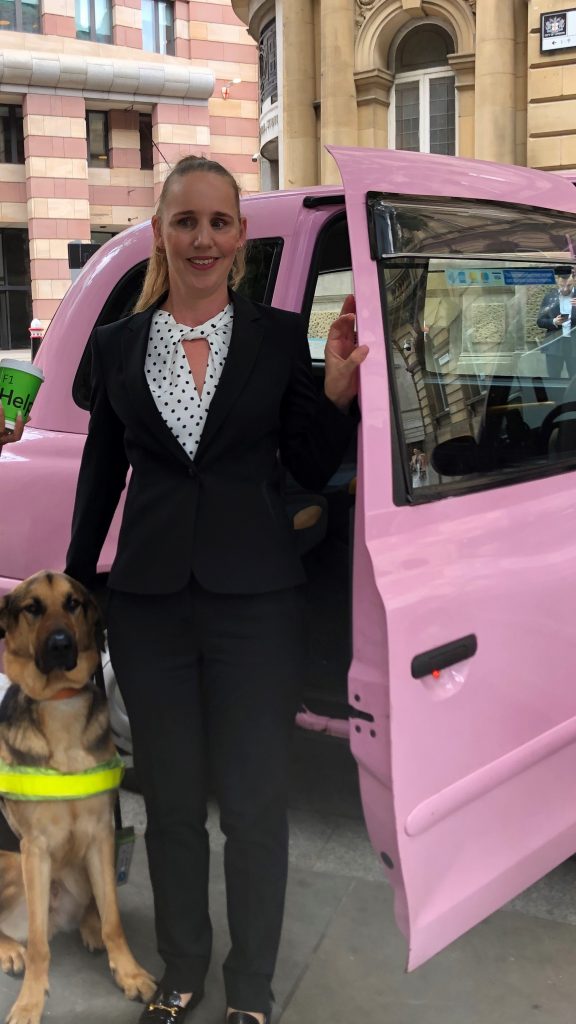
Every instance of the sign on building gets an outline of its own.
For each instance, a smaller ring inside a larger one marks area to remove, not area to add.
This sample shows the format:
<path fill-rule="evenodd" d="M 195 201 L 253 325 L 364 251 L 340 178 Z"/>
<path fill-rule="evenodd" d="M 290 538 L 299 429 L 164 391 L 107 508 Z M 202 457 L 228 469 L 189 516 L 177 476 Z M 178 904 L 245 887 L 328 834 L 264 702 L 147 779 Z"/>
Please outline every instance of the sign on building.
<path fill-rule="evenodd" d="M 576 9 L 565 10 L 541 14 L 541 52 L 546 53 L 562 49 L 576 48 Z"/>

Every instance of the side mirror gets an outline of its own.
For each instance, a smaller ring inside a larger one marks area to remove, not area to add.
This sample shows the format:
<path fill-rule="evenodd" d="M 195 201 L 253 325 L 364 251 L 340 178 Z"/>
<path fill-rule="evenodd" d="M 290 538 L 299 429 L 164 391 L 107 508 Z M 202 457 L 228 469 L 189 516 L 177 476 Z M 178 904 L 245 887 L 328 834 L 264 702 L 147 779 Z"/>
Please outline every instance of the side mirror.
<path fill-rule="evenodd" d="M 431 454 L 431 464 L 438 474 L 445 476 L 461 476 L 481 471 L 485 466 L 481 451 L 473 437 L 469 435 L 465 435 L 449 439 L 436 446 Z"/>

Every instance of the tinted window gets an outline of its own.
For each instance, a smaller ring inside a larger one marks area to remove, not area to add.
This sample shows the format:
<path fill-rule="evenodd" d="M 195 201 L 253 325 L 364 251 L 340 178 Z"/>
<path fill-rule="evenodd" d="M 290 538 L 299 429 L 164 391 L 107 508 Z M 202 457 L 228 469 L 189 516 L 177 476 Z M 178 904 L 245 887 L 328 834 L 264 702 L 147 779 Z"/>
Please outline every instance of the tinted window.
<path fill-rule="evenodd" d="M 395 500 L 422 500 L 563 471 L 576 465 L 576 217 L 532 208 L 458 200 L 411 200 L 373 194 L 367 199 L 372 255 L 378 260 L 395 418 Z"/>
<path fill-rule="evenodd" d="M 452 260 L 438 258 L 425 261 L 405 261 L 381 267 L 385 294 L 387 339 L 393 375 L 407 493 L 421 497 L 517 479 L 519 475 L 553 472 L 576 461 L 576 279 L 568 277 L 561 297 L 552 265 L 540 262 Z M 559 319 L 564 305 L 568 311 L 563 326 Z"/>
<path fill-rule="evenodd" d="M 313 361 L 318 364 L 324 364 L 324 349 L 329 329 L 334 319 L 338 316 L 345 297 L 354 292 L 351 264 L 351 255 L 346 217 L 340 212 L 328 223 L 319 236 L 313 261 L 306 305 L 309 321 L 308 331 L 310 351 Z"/>

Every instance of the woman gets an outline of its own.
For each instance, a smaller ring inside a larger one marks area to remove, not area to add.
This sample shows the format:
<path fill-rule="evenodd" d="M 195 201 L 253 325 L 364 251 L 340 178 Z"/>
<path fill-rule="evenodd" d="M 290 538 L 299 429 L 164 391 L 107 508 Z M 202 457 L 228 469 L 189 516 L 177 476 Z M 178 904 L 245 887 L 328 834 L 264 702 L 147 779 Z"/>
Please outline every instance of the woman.
<path fill-rule="evenodd" d="M 156 997 L 140 1016 L 140 1024 L 167 1024 L 182 1020 L 201 1000 L 212 947 L 208 906 L 208 836 L 205 828 L 207 780 L 215 789 L 226 839 L 225 865 L 231 949 L 224 965 L 228 1024 L 266 1024 L 270 1021 L 271 984 L 281 930 L 287 867 L 286 796 L 290 739 L 298 703 L 303 657 L 302 571 L 280 493 L 281 461 L 305 487 L 320 487 L 335 472 L 354 426 L 347 410 L 357 390 L 357 370 L 368 349 L 355 347 L 353 299 L 331 329 L 327 345 L 325 395 L 316 396 L 305 329 L 298 315 L 257 305 L 228 289 L 229 275 L 238 280 L 246 234 L 236 181 L 219 163 L 189 156 L 177 164 L 165 181 L 153 226 L 155 246 L 136 312 L 123 321 L 96 330 L 93 341 L 93 386 L 90 426 L 79 476 L 67 572 L 90 586 L 94 581 L 98 557 L 131 464 L 132 470 L 116 558 L 109 575 L 108 638 L 111 657 L 131 722 L 135 762 L 147 809 L 146 841 L 154 898 L 158 948 L 166 966 Z"/>

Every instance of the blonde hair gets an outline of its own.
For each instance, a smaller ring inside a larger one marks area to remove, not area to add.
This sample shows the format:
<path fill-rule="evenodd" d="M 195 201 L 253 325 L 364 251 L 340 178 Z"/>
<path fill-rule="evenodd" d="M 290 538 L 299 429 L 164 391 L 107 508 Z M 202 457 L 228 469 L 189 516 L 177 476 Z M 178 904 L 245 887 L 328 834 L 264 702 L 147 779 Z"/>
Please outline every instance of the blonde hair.
<path fill-rule="evenodd" d="M 240 218 L 240 190 L 235 178 L 222 164 L 204 157 L 188 156 L 178 161 L 165 179 L 157 207 L 156 215 L 161 218 L 168 193 L 173 181 L 194 172 L 204 172 L 217 174 L 228 180 L 234 192 L 238 216 Z M 166 252 L 155 245 L 149 261 L 141 292 L 134 308 L 134 312 L 144 311 L 159 300 L 161 296 L 169 290 L 169 276 Z M 237 287 L 245 274 L 245 255 L 243 247 L 237 251 L 231 273 L 233 288 Z"/>

